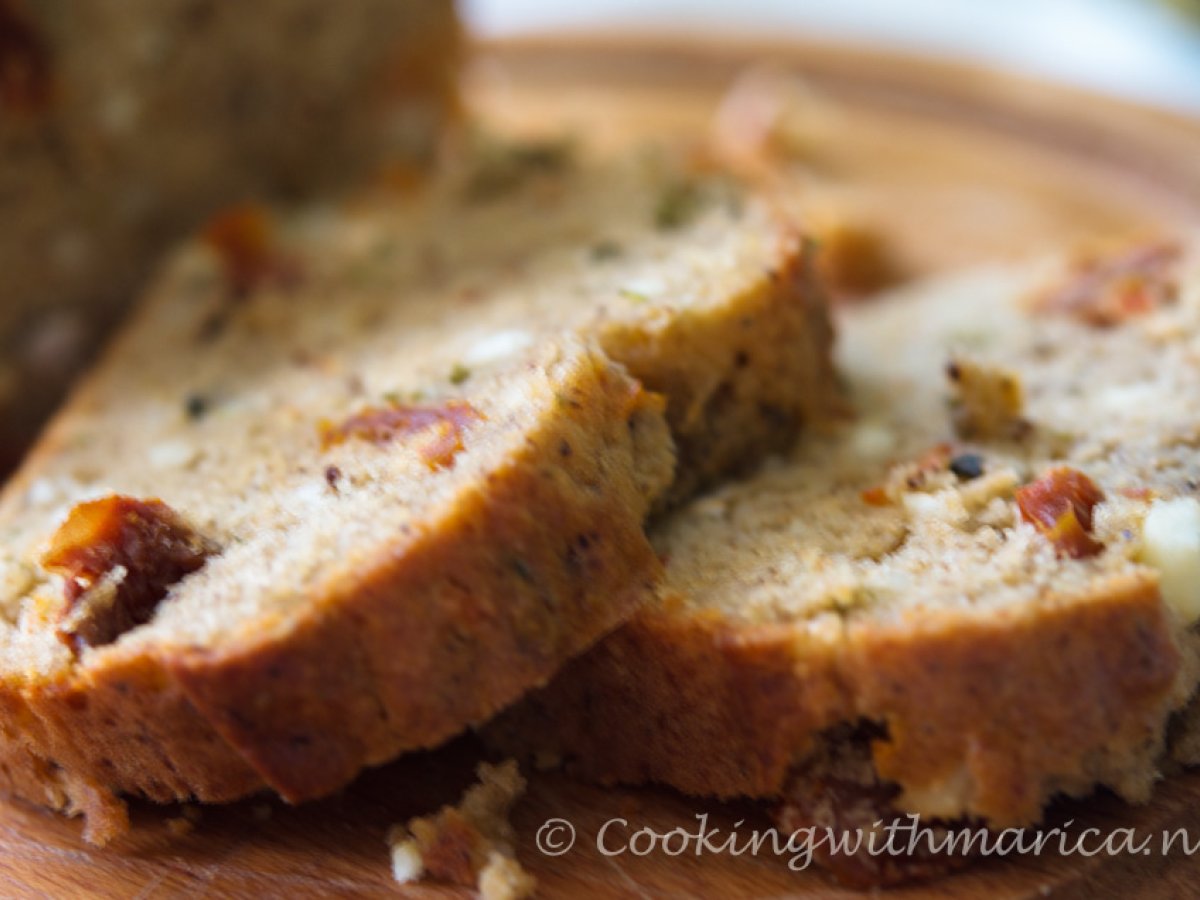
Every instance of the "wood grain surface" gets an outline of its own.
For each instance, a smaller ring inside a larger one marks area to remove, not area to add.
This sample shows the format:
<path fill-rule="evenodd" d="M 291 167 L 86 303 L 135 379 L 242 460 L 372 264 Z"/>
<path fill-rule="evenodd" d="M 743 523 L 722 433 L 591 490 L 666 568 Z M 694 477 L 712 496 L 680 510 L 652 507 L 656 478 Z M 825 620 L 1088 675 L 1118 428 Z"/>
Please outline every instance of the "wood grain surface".
<path fill-rule="evenodd" d="M 1013 258 L 1088 237 L 1200 228 L 1200 124 L 1174 116 L 983 71 L 855 49 L 814 45 L 721 45 L 691 41 L 664 44 L 621 37 L 561 40 L 553 37 L 481 47 L 469 80 L 470 103 L 498 128 L 518 132 L 570 132 L 587 141 L 613 147 L 647 135 L 697 135 L 707 127 L 723 91 L 747 67 L 768 63 L 800 75 L 835 115 L 831 141 L 814 156 L 807 186 L 816 202 L 843 203 L 883 235 L 906 270 L 916 275 L 985 260 Z M 385 834 L 392 824 L 455 799 L 469 780 L 480 749 L 466 738 L 439 752 L 413 757 L 366 775 L 342 796 L 295 810 L 269 799 L 201 811 L 137 806 L 133 834 L 101 852 L 82 844 L 78 823 L 19 806 L 0 806 L 0 897 L 171 897 L 464 896 L 461 890 L 436 887 L 398 888 L 391 880 Z M 521 861 L 538 877 L 545 897 L 849 897 L 818 872 L 789 870 L 786 859 L 762 855 L 604 856 L 594 845 L 601 824 L 617 817 L 664 832 L 677 827 L 696 829 L 696 816 L 708 815 L 709 826 L 744 835 L 770 825 L 762 806 L 718 804 L 654 789 L 603 789 L 540 773 L 515 812 Z M 936 882 L 890 892 L 892 897 L 1200 897 L 1200 867 L 1177 848 L 1172 854 L 1025 857 L 989 860 Z M 1107 795 L 1056 805 L 1048 819 L 1070 830 L 1136 828 L 1144 835 L 1184 827 L 1200 842 L 1200 772 L 1166 778 L 1151 804 L 1133 808 Z M 570 821 L 578 834 L 574 849 L 554 857 L 537 852 L 536 833 L 551 818 Z"/>

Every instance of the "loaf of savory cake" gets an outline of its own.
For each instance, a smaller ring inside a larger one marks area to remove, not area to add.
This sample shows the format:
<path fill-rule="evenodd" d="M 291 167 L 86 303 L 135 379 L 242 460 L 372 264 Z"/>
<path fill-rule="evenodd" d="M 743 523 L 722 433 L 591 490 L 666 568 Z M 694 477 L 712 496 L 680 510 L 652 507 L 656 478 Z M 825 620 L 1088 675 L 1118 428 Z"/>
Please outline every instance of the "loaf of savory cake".
<path fill-rule="evenodd" d="M 134 295 L 166 249 L 222 206 L 251 198 L 309 193 L 369 175 L 384 161 L 426 159 L 456 106 L 455 85 L 462 42 L 452 0 L 257 0 L 251 4 L 210 0 L 0 0 L 0 258 L 4 295 L 0 308 L 0 472 L 7 473 L 20 450 Z"/>
<path fill-rule="evenodd" d="M 874 827 L 894 816 L 917 813 L 929 824 L 974 822 L 999 827 L 1033 823 L 1054 794 L 1082 795 L 1103 784 L 1132 801 L 1146 800 L 1170 750 L 1195 761 L 1194 714 L 1181 716 L 1200 675 L 1195 626 L 1200 613 L 1200 437 L 1193 386 L 1200 377 L 1200 253 L 1167 243 L 1150 243 L 1061 263 L 975 272 L 918 285 L 844 314 L 838 324 L 842 366 L 857 412 L 854 420 L 822 436 L 809 433 L 795 453 L 691 503 L 665 520 L 651 535 L 667 569 L 656 603 L 494 724 L 490 739 L 510 750 L 535 750 L 601 781 L 666 783 L 690 794 L 783 798 L 782 824 Z M 893 860 L 864 856 L 840 861 L 843 878 L 860 885 L 928 872 L 929 859 Z"/>
<path fill-rule="evenodd" d="M 821 297 L 808 280 L 807 245 L 768 202 L 718 174 L 698 173 L 671 152 L 646 151 L 612 163 L 577 160 L 559 144 L 488 144 L 410 197 L 379 194 L 277 221 L 253 206 L 227 211 L 174 259 L 136 314 L 0 496 L 0 694 L 3 790 L 53 807 L 87 814 L 89 838 L 101 842 L 123 828 L 122 794 L 161 800 L 225 801 L 268 788 L 295 802 L 333 792 L 362 769 L 481 723 L 627 618 L 650 596 L 661 566 L 642 529 L 648 509 L 739 464 L 839 406 Z"/>

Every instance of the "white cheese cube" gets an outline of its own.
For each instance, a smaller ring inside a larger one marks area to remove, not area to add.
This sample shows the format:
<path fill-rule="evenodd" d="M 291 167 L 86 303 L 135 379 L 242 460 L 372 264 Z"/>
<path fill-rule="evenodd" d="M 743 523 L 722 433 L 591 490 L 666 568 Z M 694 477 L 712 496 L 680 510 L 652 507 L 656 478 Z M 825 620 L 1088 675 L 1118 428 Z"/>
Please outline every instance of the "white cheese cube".
<path fill-rule="evenodd" d="M 1159 571 L 1161 588 L 1164 600 L 1188 623 L 1200 618 L 1200 502 L 1191 497 L 1168 500 L 1157 500 L 1151 506 L 1143 526 L 1143 560 Z"/>

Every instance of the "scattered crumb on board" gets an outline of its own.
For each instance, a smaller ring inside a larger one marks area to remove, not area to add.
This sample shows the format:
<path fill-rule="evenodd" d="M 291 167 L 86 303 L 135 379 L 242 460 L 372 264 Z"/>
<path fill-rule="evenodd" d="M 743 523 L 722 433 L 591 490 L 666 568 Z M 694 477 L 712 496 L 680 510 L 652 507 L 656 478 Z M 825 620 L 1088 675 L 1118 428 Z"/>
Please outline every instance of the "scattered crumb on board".
<path fill-rule="evenodd" d="M 515 761 L 509 760 L 497 765 L 481 764 L 477 770 L 478 783 L 469 788 L 457 806 L 447 806 L 433 815 L 415 819 L 392 828 L 387 837 L 395 880 L 402 884 L 425 880 L 477 888 L 483 900 L 521 900 L 532 895 L 537 882 L 516 860 L 513 844 L 514 834 L 509 818 L 510 809 L 525 790 L 526 782 Z"/>

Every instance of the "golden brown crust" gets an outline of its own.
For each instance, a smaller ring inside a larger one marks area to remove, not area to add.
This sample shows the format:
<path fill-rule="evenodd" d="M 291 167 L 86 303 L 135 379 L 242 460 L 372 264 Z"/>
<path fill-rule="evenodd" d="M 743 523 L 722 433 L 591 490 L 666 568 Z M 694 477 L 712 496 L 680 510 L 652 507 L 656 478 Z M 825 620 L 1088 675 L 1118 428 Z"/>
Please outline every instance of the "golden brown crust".
<path fill-rule="evenodd" d="M 1098 781 L 1108 781 L 1137 800 L 1148 790 L 1181 662 L 1172 620 L 1151 577 L 1129 577 L 1109 584 L 1103 594 L 1060 605 L 1010 623 L 950 623 L 923 630 L 915 645 L 896 634 L 872 634 L 851 642 L 845 678 L 854 688 L 856 710 L 861 717 L 887 723 L 890 740 L 876 746 L 874 757 L 879 774 L 913 792 L 956 779 L 963 769 L 974 787 L 970 811 L 1002 825 L 1035 821 L 1052 791 L 1086 792 Z"/>
<path fill-rule="evenodd" d="M 716 616 L 676 617 L 659 611 L 643 614 L 567 666 L 547 689 L 535 693 L 488 728 L 488 740 L 509 751 L 532 749 L 562 756 L 572 770 L 604 782 L 663 782 L 690 794 L 771 796 L 780 790 L 796 752 L 833 719 L 821 711 L 839 706 L 840 695 L 826 664 L 803 661 L 790 628 L 736 629 Z"/>
<path fill-rule="evenodd" d="M 457 501 L 447 517 L 413 538 L 402 538 L 351 583 L 332 583 L 299 621 L 268 634 L 248 634 L 218 653 L 177 648 L 148 651 L 121 642 L 95 651 L 63 681 L 26 685 L 11 681 L 0 688 L 0 702 L 35 757 L 70 772 L 75 785 L 103 784 L 105 803 L 115 794 L 135 794 L 160 802 L 189 799 L 227 801 L 270 786 L 293 802 L 320 796 L 345 785 L 360 769 L 410 749 L 430 746 L 493 714 L 530 686 L 544 683 L 563 661 L 617 625 L 648 597 L 661 567 L 641 528 L 646 498 L 634 472 L 632 418 L 645 429 L 645 404 L 615 370 L 599 365 L 579 373 L 576 385 L 589 402 L 529 438 L 523 450 Z M 37 777 L 9 785 L 20 796 L 45 804 Z M 61 808 L 103 809 L 79 788 Z M 577 451 L 564 461 L 558 448 L 568 437 Z"/>
<path fill-rule="evenodd" d="M 538 745 L 539 735 L 554 734 L 555 751 L 580 773 L 605 781 L 662 782 L 693 794 L 779 796 L 793 763 L 807 754 L 822 731 L 837 723 L 867 720 L 885 725 L 890 738 L 875 745 L 874 762 L 881 776 L 902 786 L 906 808 L 930 812 L 943 785 L 969 781 L 968 812 L 1002 824 L 1032 822 L 1054 791 L 1080 792 L 1103 780 L 1133 797 L 1149 787 L 1181 660 L 1171 622 L 1152 579 L 1127 579 L 1111 584 L 1103 596 L 1048 602 L 1040 613 L 1011 618 L 949 616 L 896 628 L 848 628 L 845 645 L 820 645 L 785 627 L 738 629 L 722 622 L 657 613 L 643 615 L 566 668 L 564 675 L 498 722 L 492 740 L 510 750 Z"/>
<path fill-rule="evenodd" d="M 81 777 L 76 778 L 33 748 L 44 744 L 46 730 L 33 714 L 20 696 L 6 692 L 0 698 L 0 720 L 4 723 L 0 732 L 0 793 L 70 815 L 82 814 L 86 817 L 85 840 L 101 846 L 128 830 L 129 822 L 126 806 L 111 790 Z"/>
<path fill-rule="evenodd" d="M 186 799 L 234 799 L 262 788 L 261 778 L 226 743 L 191 703 L 180 685 L 169 677 L 161 661 L 153 656 L 132 656 L 115 649 L 66 680 L 24 689 L 25 700 L 42 725 L 43 735 L 30 742 L 35 751 L 68 771 L 107 786 L 114 794 L 138 794 L 160 803 Z"/>
<path fill-rule="evenodd" d="M 264 647 L 255 644 L 215 656 L 188 653 L 168 662 L 169 670 L 214 725 L 285 798 L 294 802 L 325 794 L 347 782 L 364 764 L 380 763 L 402 751 L 437 745 L 469 724 L 482 722 L 534 684 L 544 683 L 565 660 L 614 627 L 650 594 L 659 565 L 629 508 L 637 504 L 614 484 L 584 502 L 564 502 L 559 484 L 545 479 L 535 466 L 513 466 L 456 509 L 454 522 L 339 592 L 350 600 L 308 620 L 284 645 Z M 420 598 L 420 609 L 397 598 Z M 345 703 L 329 704 L 328 696 L 345 698 Z"/>

